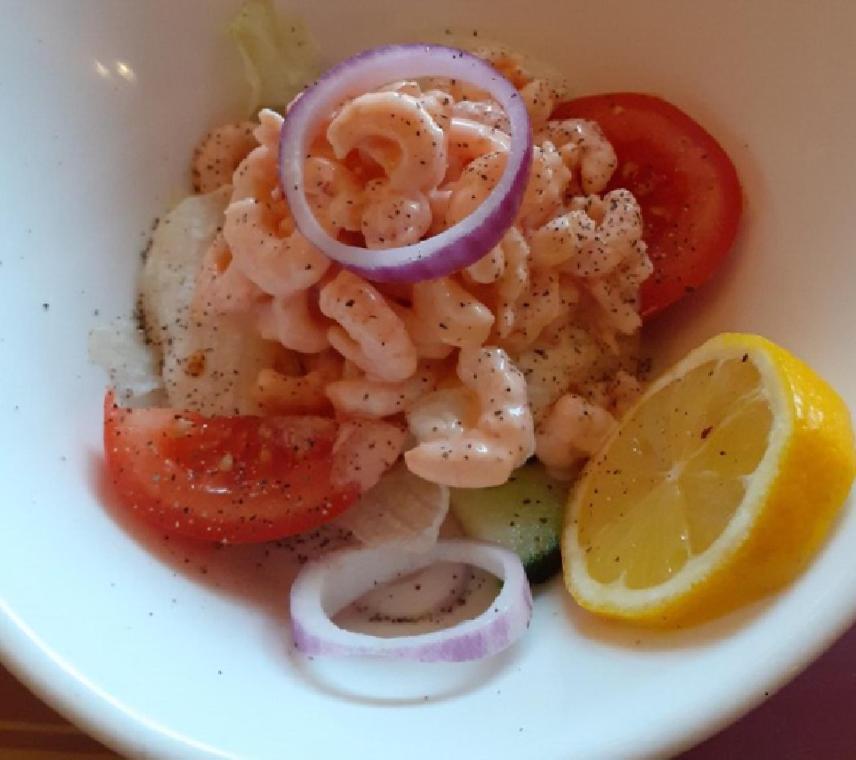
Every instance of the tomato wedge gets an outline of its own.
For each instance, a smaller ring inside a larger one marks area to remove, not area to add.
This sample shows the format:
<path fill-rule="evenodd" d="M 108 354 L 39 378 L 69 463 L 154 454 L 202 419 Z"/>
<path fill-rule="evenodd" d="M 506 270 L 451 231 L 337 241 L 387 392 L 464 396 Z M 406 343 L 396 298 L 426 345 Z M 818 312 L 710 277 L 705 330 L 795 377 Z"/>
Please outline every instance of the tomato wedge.
<path fill-rule="evenodd" d="M 551 118 L 581 118 L 596 121 L 612 144 L 620 162 L 608 189 L 623 187 L 630 190 L 640 203 L 645 227 L 644 237 L 655 272 L 641 287 L 642 317 L 650 317 L 694 290 L 710 278 L 720 266 L 732 247 L 737 231 L 742 209 L 742 193 L 736 170 L 729 157 L 712 136 L 690 117 L 673 105 L 655 96 L 637 93 L 613 93 L 584 97 L 559 104 Z"/>
<path fill-rule="evenodd" d="M 210 417 L 167 409 L 128 409 L 117 407 L 112 391 L 106 393 L 104 407 L 104 447 L 107 469 L 123 504 L 168 532 L 209 541 L 241 543 L 271 540 L 311 529 L 334 518 L 354 502 L 362 489 L 359 483 L 339 477 L 334 447 L 340 427 L 333 419 L 307 416 L 281 417 Z"/>

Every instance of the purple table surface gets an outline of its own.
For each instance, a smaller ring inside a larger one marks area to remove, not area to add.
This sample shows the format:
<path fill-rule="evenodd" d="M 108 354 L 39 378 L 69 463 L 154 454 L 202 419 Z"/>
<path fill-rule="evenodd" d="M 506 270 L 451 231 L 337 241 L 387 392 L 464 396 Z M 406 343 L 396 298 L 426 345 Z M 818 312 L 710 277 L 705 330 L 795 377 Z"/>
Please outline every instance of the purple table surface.
<path fill-rule="evenodd" d="M 678 760 L 850 760 L 856 760 L 856 625 L 823 656 L 793 681 L 757 708 L 717 735 L 680 756 Z"/>

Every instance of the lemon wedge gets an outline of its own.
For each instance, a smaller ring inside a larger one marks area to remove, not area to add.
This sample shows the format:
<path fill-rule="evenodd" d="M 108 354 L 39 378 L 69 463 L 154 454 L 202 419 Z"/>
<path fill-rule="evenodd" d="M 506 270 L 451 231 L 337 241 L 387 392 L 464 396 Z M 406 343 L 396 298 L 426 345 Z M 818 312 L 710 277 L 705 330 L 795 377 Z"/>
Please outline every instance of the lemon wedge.
<path fill-rule="evenodd" d="M 856 469 L 853 434 L 848 409 L 836 392 L 810 368 L 782 348 L 759 336 L 723 333 L 700 346 L 652 384 L 587 467 L 568 505 L 562 537 L 564 580 L 569 591 L 581 606 L 600 615 L 671 627 L 700 622 L 781 588 L 804 568 L 822 542 L 848 494 Z"/>

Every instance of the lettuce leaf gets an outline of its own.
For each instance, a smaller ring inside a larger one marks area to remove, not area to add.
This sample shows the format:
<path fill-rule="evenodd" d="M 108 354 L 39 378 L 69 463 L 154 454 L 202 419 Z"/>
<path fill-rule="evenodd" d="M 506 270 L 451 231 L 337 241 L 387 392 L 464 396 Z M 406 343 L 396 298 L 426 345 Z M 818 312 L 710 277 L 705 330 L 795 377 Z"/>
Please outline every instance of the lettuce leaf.
<path fill-rule="evenodd" d="M 248 108 L 249 115 L 253 115 L 262 107 L 283 108 L 305 85 L 313 80 L 319 74 L 318 50 L 304 24 L 295 15 L 278 13 L 270 0 L 247 0 L 229 27 L 229 33 L 237 46 L 242 58 L 250 90 Z"/>

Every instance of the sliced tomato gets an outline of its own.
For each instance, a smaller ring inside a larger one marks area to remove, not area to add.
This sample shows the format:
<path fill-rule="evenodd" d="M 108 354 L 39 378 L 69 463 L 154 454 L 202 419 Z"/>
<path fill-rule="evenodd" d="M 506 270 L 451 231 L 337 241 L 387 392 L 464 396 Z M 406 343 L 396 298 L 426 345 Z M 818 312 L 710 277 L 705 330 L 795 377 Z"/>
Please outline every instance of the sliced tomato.
<path fill-rule="evenodd" d="M 720 266 L 732 247 L 737 231 L 742 208 L 742 193 L 736 170 L 729 157 L 712 136 L 684 112 L 658 97 L 636 93 L 613 93 L 580 98 L 559 104 L 551 118 L 582 118 L 598 122 L 615 149 L 620 164 L 607 189 L 623 187 L 630 190 L 640 202 L 645 228 L 644 236 L 655 272 L 642 286 L 642 316 L 648 317 L 670 305 L 708 280 Z"/>
<path fill-rule="evenodd" d="M 198 539 L 239 543 L 270 540 L 309 530 L 336 517 L 356 500 L 361 489 L 357 482 L 346 482 L 333 471 L 336 464 L 333 449 L 339 427 L 333 419 L 307 416 L 279 417 L 210 417 L 167 409 L 125 409 L 117 406 L 112 392 L 106 393 L 104 409 L 104 446 L 107 469 L 123 504 L 166 531 Z"/>

